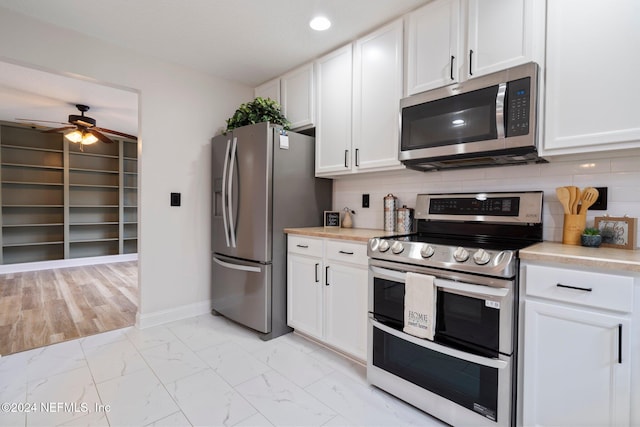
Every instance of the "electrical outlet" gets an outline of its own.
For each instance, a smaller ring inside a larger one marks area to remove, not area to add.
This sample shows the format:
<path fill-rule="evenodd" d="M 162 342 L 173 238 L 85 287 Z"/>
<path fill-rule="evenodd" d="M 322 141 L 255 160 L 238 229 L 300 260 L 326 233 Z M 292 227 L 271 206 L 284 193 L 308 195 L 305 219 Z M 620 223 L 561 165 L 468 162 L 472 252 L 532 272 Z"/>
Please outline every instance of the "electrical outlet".
<path fill-rule="evenodd" d="M 607 199 L 608 187 L 595 187 L 598 191 L 599 195 L 594 204 L 587 209 L 589 210 L 607 210 Z"/>
<path fill-rule="evenodd" d="M 363 194 L 362 197 L 362 208 L 369 208 L 370 204 L 370 199 L 369 194 Z"/>

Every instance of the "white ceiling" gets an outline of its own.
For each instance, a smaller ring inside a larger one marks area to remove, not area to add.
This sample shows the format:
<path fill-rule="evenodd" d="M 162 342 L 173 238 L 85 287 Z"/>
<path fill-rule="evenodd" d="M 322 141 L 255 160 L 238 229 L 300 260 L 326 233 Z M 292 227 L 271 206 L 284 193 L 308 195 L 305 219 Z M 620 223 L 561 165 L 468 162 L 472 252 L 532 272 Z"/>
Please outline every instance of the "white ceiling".
<path fill-rule="evenodd" d="M 147 55 L 251 86 L 255 86 L 351 41 L 373 29 L 423 4 L 429 0 L 96 0 L 0 0 L 0 6 L 58 26 L 64 27 Z M 78 113 L 73 104 L 82 102 L 92 106 L 87 115 L 96 118 L 98 126 L 137 135 L 137 95 L 67 77 L 22 68 L 11 64 L 0 63 L 0 121 L 27 118 L 65 122 L 68 115 Z M 309 30 L 308 21 L 317 14 L 327 16 L 334 25 L 324 33 Z"/>

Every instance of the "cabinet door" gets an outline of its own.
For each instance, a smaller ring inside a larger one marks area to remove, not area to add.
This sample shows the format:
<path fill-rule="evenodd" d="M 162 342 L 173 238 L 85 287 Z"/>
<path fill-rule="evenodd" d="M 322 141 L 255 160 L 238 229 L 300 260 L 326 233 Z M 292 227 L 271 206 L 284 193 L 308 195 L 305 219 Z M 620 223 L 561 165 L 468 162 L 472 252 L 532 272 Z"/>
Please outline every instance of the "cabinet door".
<path fill-rule="evenodd" d="M 352 92 L 352 46 L 348 45 L 321 58 L 316 62 L 318 106 L 317 111 L 316 144 L 316 175 L 343 173 L 351 172 Z"/>
<path fill-rule="evenodd" d="M 281 79 L 282 109 L 284 115 L 291 123 L 291 129 L 295 130 L 313 126 L 315 121 L 315 108 L 313 74 L 313 62 L 283 75 Z"/>
<path fill-rule="evenodd" d="M 640 92 L 640 57 L 637 53 L 640 49 L 640 3 L 636 0 L 622 0 L 614 2 L 604 2 L 596 0 L 547 1 L 547 45 L 545 121 L 545 137 L 544 150 L 549 154 L 563 154 L 640 147 L 640 116 L 638 112 L 637 99 Z"/>
<path fill-rule="evenodd" d="M 388 169 L 395 166 L 401 167 L 398 159 L 399 111 L 399 102 L 402 96 L 403 26 L 402 20 L 399 20 L 355 42 L 354 57 L 353 140 L 354 164 L 357 170 L 373 170 Z"/>
<path fill-rule="evenodd" d="M 319 338 L 322 338 L 322 296 L 323 288 L 322 273 L 322 259 L 309 257 L 288 253 L 287 268 L 287 322 L 289 326 L 300 331 Z"/>
<path fill-rule="evenodd" d="M 460 41 L 459 33 L 460 29 L 460 0 L 436 0 L 409 15 L 408 26 L 407 95 L 413 94 L 454 83 L 458 81 Z"/>
<path fill-rule="evenodd" d="M 352 266 L 336 263 L 332 263 L 327 268 L 324 288 L 325 292 L 325 309 L 324 313 L 325 327 L 325 339 L 327 343 L 362 360 L 366 360 L 367 332 L 367 287 L 368 275 L 367 268 Z"/>
<path fill-rule="evenodd" d="M 465 70 L 465 75 L 469 78 L 487 74 L 521 64 L 532 60 L 533 17 L 531 0 L 469 0 L 469 17 L 466 59 L 468 65 Z"/>
<path fill-rule="evenodd" d="M 278 78 L 267 82 L 259 86 L 254 89 L 254 97 L 260 97 L 264 99 L 268 98 L 278 102 L 279 104 L 281 101 L 281 92 L 280 79 Z"/>
<path fill-rule="evenodd" d="M 589 310 L 576 309 L 565 306 L 526 300 L 525 305 L 523 391 L 523 424 L 530 426 L 619 426 L 629 425 L 630 403 L 630 323 L 626 318 L 602 314 Z"/>

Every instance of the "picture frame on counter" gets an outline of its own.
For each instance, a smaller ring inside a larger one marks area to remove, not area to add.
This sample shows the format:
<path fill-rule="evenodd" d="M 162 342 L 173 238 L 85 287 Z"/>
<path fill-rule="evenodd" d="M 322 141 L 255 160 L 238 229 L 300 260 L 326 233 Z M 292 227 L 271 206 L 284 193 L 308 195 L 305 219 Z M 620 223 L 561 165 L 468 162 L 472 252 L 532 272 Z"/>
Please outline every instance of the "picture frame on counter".
<path fill-rule="evenodd" d="M 340 228 L 340 212 L 338 211 L 324 211 L 324 227 L 327 228 Z"/>
<path fill-rule="evenodd" d="M 637 218 L 623 217 L 616 217 L 605 216 L 601 217 L 595 217 L 594 222 L 594 227 L 600 230 L 602 238 L 602 247 L 607 247 L 625 249 L 635 249 L 636 243 Z"/>

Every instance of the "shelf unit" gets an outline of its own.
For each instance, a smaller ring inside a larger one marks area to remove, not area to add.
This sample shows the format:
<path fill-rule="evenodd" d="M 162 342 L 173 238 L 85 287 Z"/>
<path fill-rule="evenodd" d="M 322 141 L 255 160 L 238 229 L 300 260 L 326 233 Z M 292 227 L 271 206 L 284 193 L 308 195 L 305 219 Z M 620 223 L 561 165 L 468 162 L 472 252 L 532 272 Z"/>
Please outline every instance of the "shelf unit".
<path fill-rule="evenodd" d="M 0 173 L 1 177 L 0 196 L 1 202 L 0 221 L 2 225 L 0 261 L 4 264 L 120 254 L 137 252 L 137 142 L 114 139 L 115 144 L 97 143 L 83 148 L 66 140 L 60 133 L 50 134 L 8 123 L 0 123 Z"/>
<path fill-rule="evenodd" d="M 120 225 L 120 235 L 122 238 L 120 252 L 125 254 L 130 253 L 137 253 L 138 222 L 137 221 L 138 211 L 137 207 L 138 203 L 138 157 L 137 152 L 138 148 L 137 144 L 130 141 L 124 141 L 120 147 L 120 157 L 121 161 L 120 170 L 120 180 L 122 184 L 122 188 L 120 206 L 120 217 L 122 221 Z"/>

